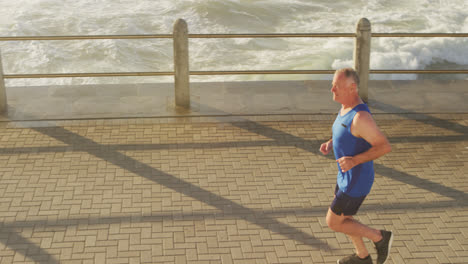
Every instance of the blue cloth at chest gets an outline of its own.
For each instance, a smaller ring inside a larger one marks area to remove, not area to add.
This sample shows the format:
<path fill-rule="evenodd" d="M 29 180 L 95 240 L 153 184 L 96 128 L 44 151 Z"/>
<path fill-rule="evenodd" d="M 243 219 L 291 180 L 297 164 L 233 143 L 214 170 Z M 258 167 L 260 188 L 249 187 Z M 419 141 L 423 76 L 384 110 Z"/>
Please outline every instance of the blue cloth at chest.
<path fill-rule="evenodd" d="M 371 148 L 371 144 L 362 138 L 358 138 L 351 134 L 351 126 L 353 119 L 357 112 L 364 111 L 370 112 L 369 108 L 364 104 L 359 104 L 346 114 L 341 116 L 339 112 L 332 128 L 333 132 L 333 148 L 336 160 L 344 156 L 354 156 L 364 152 Z M 358 165 L 354 167 L 350 170 L 344 173 L 342 172 L 338 162 L 337 163 L 338 168 L 337 183 L 340 190 L 351 197 L 359 197 L 367 195 L 370 191 L 374 180 L 374 172 L 373 161 L 369 161 Z"/>

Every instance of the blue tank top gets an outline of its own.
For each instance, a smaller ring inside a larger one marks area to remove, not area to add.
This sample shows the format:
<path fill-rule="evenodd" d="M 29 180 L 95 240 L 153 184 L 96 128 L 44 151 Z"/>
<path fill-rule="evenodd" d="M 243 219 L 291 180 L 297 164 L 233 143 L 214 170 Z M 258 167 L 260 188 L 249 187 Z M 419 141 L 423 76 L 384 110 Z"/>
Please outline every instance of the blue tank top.
<path fill-rule="evenodd" d="M 333 148 L 336 160 L 344 156 L 353 156 L 365 152 L 372 146 L 364 139 L 355 137 L 351 132 L 351 125 L 357 112 L 362 111 L 366 111 L 370 113 L 370 111 L 366 104 L 359 104 L 343 116 L 339 112 L 332 128 L 333 132 Z M 356 166 L 344 173 L 342 171 L 337 161 L 338 168 L 337 183 L 340 190 L 351 197 L 359 197 L 367 195 L 370 191 L 374 180 L 374 175 L 373 160 Z"/>

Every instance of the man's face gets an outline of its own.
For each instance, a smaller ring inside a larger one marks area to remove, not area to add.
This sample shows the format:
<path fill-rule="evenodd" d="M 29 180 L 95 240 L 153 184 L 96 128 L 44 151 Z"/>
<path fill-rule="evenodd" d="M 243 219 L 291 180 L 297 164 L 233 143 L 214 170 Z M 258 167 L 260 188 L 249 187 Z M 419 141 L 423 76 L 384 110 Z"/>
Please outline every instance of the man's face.
<path fill-rule="evenodd" d="M 351 84 L 344 75 L 344 73 L 335 73 L 334 78 L 332 82 L 332 86 L 331 91 L 333 94 L 333 100 L 337 102 L 341 103 L 346 100 L 349 97 L 351 89 Z"/>

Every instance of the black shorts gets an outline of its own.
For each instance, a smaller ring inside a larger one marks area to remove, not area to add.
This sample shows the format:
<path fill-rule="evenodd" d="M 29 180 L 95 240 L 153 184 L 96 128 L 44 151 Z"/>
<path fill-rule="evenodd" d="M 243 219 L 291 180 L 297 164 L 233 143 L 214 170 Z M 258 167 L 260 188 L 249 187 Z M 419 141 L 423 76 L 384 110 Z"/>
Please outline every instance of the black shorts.
<path fill-rule="evenodd" d="M 330 207 L 330 208 L 335 214 L 348 216 L 355 215 L 366 197 L 367 196 L 357 197 L 352 197 L 344 193 L 336 186 L 335 191 L 335 197 Z"/>

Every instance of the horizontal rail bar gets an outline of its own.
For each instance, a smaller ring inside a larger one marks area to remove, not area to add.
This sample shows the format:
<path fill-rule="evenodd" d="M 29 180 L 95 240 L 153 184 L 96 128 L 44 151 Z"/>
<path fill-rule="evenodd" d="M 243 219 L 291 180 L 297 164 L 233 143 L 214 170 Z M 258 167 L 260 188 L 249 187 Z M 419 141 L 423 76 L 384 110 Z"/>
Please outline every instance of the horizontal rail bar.
<path fill-rule="evenodd" d="M 82 40 L 105 39 L 138 39 L 173 38 L 173 34 L 149 34 L 147 35 L 88 35 L 66 36 L 20 36 L 0 37 L 0 41 L 19 41 L 42 40 Z M 340 37 L 356 37 L 356 33 L 276 33 L 274 34 L 188 34 L 189 38 L 317 38 Z M 372 33 L 372 37 L 468 37 L 468 33 Z"/>
<path fill-rule="evenodd" d="M 468 37 L 468 33 L 371 33 L 372 37 Z"/>
<path fill-rule="evenodd" d="M 155 35 L 88 35 L 66 36 L 18 36 L 4 37 L 0 37 L 0 41 L 19 41 L 40 40 L 82 40 L 105 39 L 142 39 L 165 38 L 173 38 L 172 34 L 157 34 Z"/>
<path fill-rule="evenodd" d="M 468 74 L 468 69 L 462 69 L 460 70 L 370 70 L 370 74 Z"/>
<path fill-rule="evenodd" d="M 317 38 L 336 37 L 356 37 L 356 33 L 277 33 L 275 34 L 189 34 L 189 38 L 280 38 L 303 37 Z M 468 33 L 371 33 L 373 37 L 468 37 Z"/>
<path fill-rule="evenodd" d="M 97 35 L 65 36 L 20 36 L 0 37 L 0 41 L 17 41 L 40 40 L 81 40 L 104 39 L 141 39 L 164 38 L 173 38 L 173 34 L 156 34 L 152 35 Z M 273 38 L 296 37 L 355 37 L 355 33 L 297 33 L 285 34 L 279 33 L 277 34 L 188 34 L 188 38 Z"/>
<path fill-rule="evenodd" d="M 131 77 L 154 76 L 173 76 L 175 72 L 124 72 L 120 73 L 71 73 L 49 74 L 5 74 L 4 79 L 50 78 L 86 77 Z M 249 71 L 191 71 L 189 75 L 244 75 L 267 74 L 334 74 L 336 70 L 251 70 Z M 463 70 L 370 70 L 370 74 L 468 74 L 468 69 Z"/>
<path fill-rule="evenodd" d="M 273 34 L 189 34 L 189 38 L 301 38 L 303 37 L 310 38 L 337 37 L 354 37 L 357 35 L 354 33 L 277 33 Z"/>
<path fill-rule="evenodd" d="M 79 77 L 119 77 L 152 76 L 170 76 L 174 75 L 174 72 L 122 72 L 120 73 L 70 73 L 48 74 L 4 74 L 4 79 L 37 78 L 56 78 Z M 260 71 L 191 71 L 189 75 L 235 75 L 258 74 L 332 74 L 336 71 L 332 70 L 268 70 L 264 71 L 258 70 Z"/>
<path fill-rule="evenodd" d="M 249 71 L 191 71 L 189 75 L 237 75 L 260 74 L 334 74 L 336 70 L 256 70 L 258 71 L 253 70 Z M 370 74 L 468 74 L 468 69 L 464 70 L 370 70 Z"/>
<path fill-rule="evenodd" d="M 123 77 L 154 76 L 170 76 L 174 75 L 174 72 L 123 72 L 119 73 L 70 73 L 48 74 L 4 74 L 4 79 L 18 79 L 39 78 L 58 78 L 81 77 Z"/>
<path fill-rule="evenodd" d="M 260 74 L 334 74 L 335 70 L 251 70 L 249 71 L 192 71 L 191 70 L 190 75 L 239 75 Z"/>

